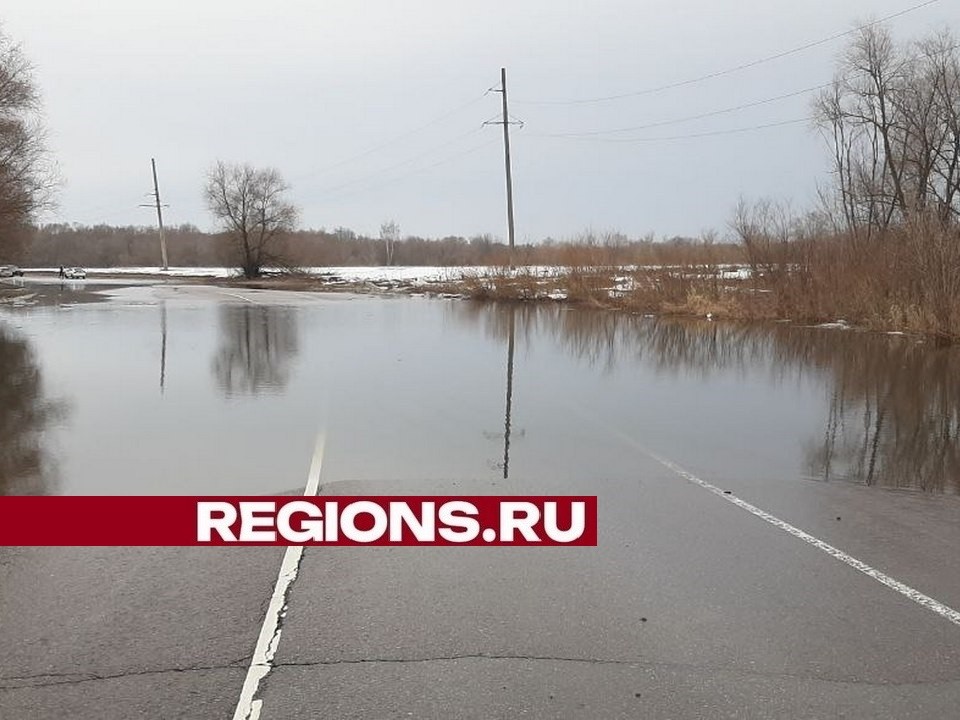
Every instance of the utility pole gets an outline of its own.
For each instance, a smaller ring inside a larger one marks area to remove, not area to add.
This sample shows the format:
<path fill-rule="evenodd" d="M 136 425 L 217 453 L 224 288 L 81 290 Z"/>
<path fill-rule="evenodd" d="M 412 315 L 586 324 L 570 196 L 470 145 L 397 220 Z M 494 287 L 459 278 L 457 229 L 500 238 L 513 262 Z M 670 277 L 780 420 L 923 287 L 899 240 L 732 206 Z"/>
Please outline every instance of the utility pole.
<path fill-rule="evenodd" d="M 506 186 L 509 250 L 509 259 L 511 270 L 513 267 L 513 257 L 515 241 L 513 201 L 512 178 L 512 173 L 510 155 L 509 121 L 506 76 L 506 69 L 501 67 L 501 87 L 503 116 L 502 117 L 504 141 Z"/>
<path fill-rule="evenodd" d="M 158 220 L 160 244 L 161 250 L 162 270 L 168 270 L 168 259 L 164 231 L 162 212 L 162 207 L 158 183 L 155 159 L 151 158 L 152 171 L 154 188 L 153 197 L 154 197 Z"/>
<path fill-rule="evenodd" d="M 501 67 L 501 82 L 499 90 L 491 87 L 491 91 L 500 92 L 502 96 L 502 122 L 489 122 L 484 124 L 502 124 L 503 130 L 505 161 L 506 189 L 509 253 L 509 265 L 512 270 L 514 266 L 513 262 L 515 241 L 512 176 L 510 148 L 509 125 L 514 124 L 522 125 L 522 123 L 511 123 L 509 119 L 506 74 L 506 69 Z"/>

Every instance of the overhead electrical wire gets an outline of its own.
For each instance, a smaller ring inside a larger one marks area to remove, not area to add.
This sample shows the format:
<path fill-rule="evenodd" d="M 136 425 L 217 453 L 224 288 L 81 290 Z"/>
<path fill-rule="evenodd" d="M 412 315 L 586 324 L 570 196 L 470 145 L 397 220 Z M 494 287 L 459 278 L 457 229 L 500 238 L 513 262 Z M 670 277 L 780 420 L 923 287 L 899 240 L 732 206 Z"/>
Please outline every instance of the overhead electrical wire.
<path fill-rule="evenodd" d="M 836 33 L 830 36 L 731 67 L 683 80 L 630 92 L 592 98 L 557 100 L 530 100 L 516 99 L 512 101 L 518 104 L 537 105 L 577 105 L 599 103 L 658 93 L 703 82 L 723 76 L 739 72 L 798 53 L 835 41 L 863 30 L 916 11 L 940 2 L 940 0 L 926 0 L 926 1 L 848 30 Z"/>
<path fill-rule="evenodd" d="M 812 121 L 810 116 L 805 117 L 773 122 L 745 127 L 670 136 L 632 138 L 615 138 L 571 136 L 530 133 L 531 136 L 578 141 L 614 143 L 651 143 L 681 140 L 715 136 L 737 134 L 777 127 L 792 125 Z"/>
<path fill-rule="evenodd" d="M 632 126 L 611 129 L 556 133 L 542 133 L 538 136 L 563 137 L 587 137 L 636 131 L 678 124 L 740 111 L 803 95 L 827 88 L 832 84 L 828 83 L 792 92 L 745 103 L 740 105 L 719 109 L 698 114 Z"/>
<path fill-rule="evenodd" d="M 306 172 L 292 178 L 292 181 L 301 180 L 328 172 L 365 157 L 406 138 L 421 132 L 466 109 L 478 103 L 486 97 L 486 92 L 452 109 L 447 111 L 427 122 L 368 148 L 356 154 L 347 157 L 324 167 Z"/>
<path fill-rule="evenodd" d="M 423 151 L 413 156 L 397 162 L 375 171 L 373 174 L 379 175 L 415 162 L 425 157 L 456 143 L 481 131 L 483 127 L 476 127 L 455 137 L 450 140 Z M 342 189 L 358 183 L 362 183 L 369 179 L 371 173 L 357 178 L 352 179 L 323 189 L 319 191 L 324 194 L 334 193 Z"/>
<path fill-rule="evenodd" d="M 479 151 L 499 142 L 499 138 L 492 138 L 480 144 L 474 146 L 438 161 L 397 176 L 380 180 L 376 180 L 371 184 L 346 191 L 348 192 L 333 193 L 330 198 L 339 201 L 357 194 L 373 190 L 405 180 L 410 177 L 426 172 L 434 168 L 448 163 Z"/>

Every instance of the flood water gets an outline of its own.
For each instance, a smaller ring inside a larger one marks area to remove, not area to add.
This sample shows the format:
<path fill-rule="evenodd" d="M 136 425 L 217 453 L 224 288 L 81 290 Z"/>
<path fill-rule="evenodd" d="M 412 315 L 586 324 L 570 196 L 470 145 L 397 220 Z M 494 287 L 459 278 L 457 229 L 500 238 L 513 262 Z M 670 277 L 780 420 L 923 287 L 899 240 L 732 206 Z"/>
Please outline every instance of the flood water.
<path fill-rule="evenodd" d="M 108 287 L 98 302 L 89 290 L 0 311 L 0 494 L 247 494 L 297 492 L 304 484 L 318 433 L 327 434 L 323 481 L 356 480 L 382 482 L 383 492 L 401 491 L 406 480 L 456 481 L 466 494 L 475 480 L 495 481 L 506 491 L 522 491 L 525 481 L 549 481 L 582 492 L 598 481 L 635 481 L 637 452 L 649 449 L 715 481 L 729 479 L 758 485 L 847 482 L 871 493 L 897 491 L 943 495 L 960 491 L 960 350 L 934 347 L 915 338 L 777 324 L 749 325 L 655 319 L 551 305 L 506 306 L 424 298 L 275 293 L 183 286 Z"/>

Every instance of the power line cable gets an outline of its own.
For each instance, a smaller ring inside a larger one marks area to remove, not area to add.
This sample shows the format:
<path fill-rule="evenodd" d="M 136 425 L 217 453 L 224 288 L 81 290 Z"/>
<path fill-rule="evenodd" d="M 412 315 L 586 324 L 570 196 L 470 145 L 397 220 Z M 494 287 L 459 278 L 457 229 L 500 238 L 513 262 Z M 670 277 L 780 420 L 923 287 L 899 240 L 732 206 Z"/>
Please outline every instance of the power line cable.
<path fill-rule="evenodd" d="M 354 155 L 348 157 L 328 166 L 301 174 L 292 178 L 291 181 L 301 180 L 327 172 L 368 156 L 373 153 L 406 138 L 421 132 L 470 107 L 481 101 L 486 97 L 486 93 L 435 117 L 423 124 L 384 141 Z"/>
<path fill-rule="evenodd" d="M 380 169 L 373 173 L 356 178 L 324 189 L 318 192 L 323 195 L 327 195 L 338 192 L 340 190 L 359 183 L 361 184 L 376 176 L 381 175 L 397 168 L 414 163 L 423 158 L 456 143 L 481 131 L 483 127 L 477 127 L 448 141 L 417 154 L 414 156 Z"/>
<path fill-rule="evenodd" d="M 927 7 L 939 2 L 941 0 L 926 0 L 926 1 L 891 14 L 879 19 L 839 33 L 783 51 L 732 67 L 679 81 L 631 92 L 586 99 L 556 100 L 516 100 L 519 104 L 540 105 L 574 105 L 598 103 L 658 93 L 695 84 L 745 70 L 826 44 L 866 29 Z"/>
<path fill-rule="evenodd" d="M 641 125 L 602 130 L 558 133 L 544 133 L 539 136 L 562 137 L 586 137 L 635 131 L 673 125 L 735 112 L 760 106 L 824 89 L 832 85 L 830 83 L 810 87 L 789 93 L 762 99 L 739 105 L 673 119 L 654 122 Z"/>
<path fill-rule="evenodd" d="M 345 193 L 333 194 L 332 199 L 339 200 L 395 183 L 416 175 L 421 174 L 437 167 L 448 163 L 474 153 L 498 143 L 499 139 L 489 139 L 482 143 L 423 167 L 415 169 L 411 171 L 392 178 L 388 178 L 381 181 L 375 181 L 373 184 L 351 190 Z"/>
<path fill-rule="evenodd" d="M 579 141 L 614 143 L 649 143 L 690 139 L 735 134 L 750 132 L 770 128 L 792 125 L 811 121 L 811 116 L 806 117 L 768 123 L 746 127 L 670 136 L 631 138 L 582 137 L 529 133 L 534 137 L 541 137 Z"/>

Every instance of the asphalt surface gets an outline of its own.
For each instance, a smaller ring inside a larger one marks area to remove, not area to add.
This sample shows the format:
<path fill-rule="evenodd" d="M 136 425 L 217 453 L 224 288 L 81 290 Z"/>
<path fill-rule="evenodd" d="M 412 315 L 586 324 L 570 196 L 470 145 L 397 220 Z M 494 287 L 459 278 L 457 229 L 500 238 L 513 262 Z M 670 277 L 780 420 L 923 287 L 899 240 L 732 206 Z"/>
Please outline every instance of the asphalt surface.
<path fill-rule="evenodd" d="M 583 484 L 600 499 L 598 548 L 560 549 L 465 548 L 307 549 L 291 593 L 274 668 L 261 686 L 262 718 L 621 718 L 783 718 L 953 718 L 960 703 L 960 627 L 824 553 L 676 475 L 655 461 L 638 455 L 635 478 Z M 274 549 L 3 549 L 0 607 L 0 718 L 229 718 L 233 714 L 283 551 Z M 782 498 L 777 513 L 865 561 L 953 607 L 960 607 L 958 504 L 908 493 L 876 499 L 843 485 L 815 485 L 815 498 Z M 333 483 L 322 492 L 341 494 L 384 492 L 383 484 Z M 392 492 L 456 492 L 459 485 L 408 483 Z M 524 491 L 555 492 L 561 488 L 543 485 Z"/>
<path fill-rule="evenodd" d="M 158 548 L 3 548 L 0 557 L 0 718 L 216 718 L 231 717 L 280 561 L 283 548 L 211 549 Z"/>

